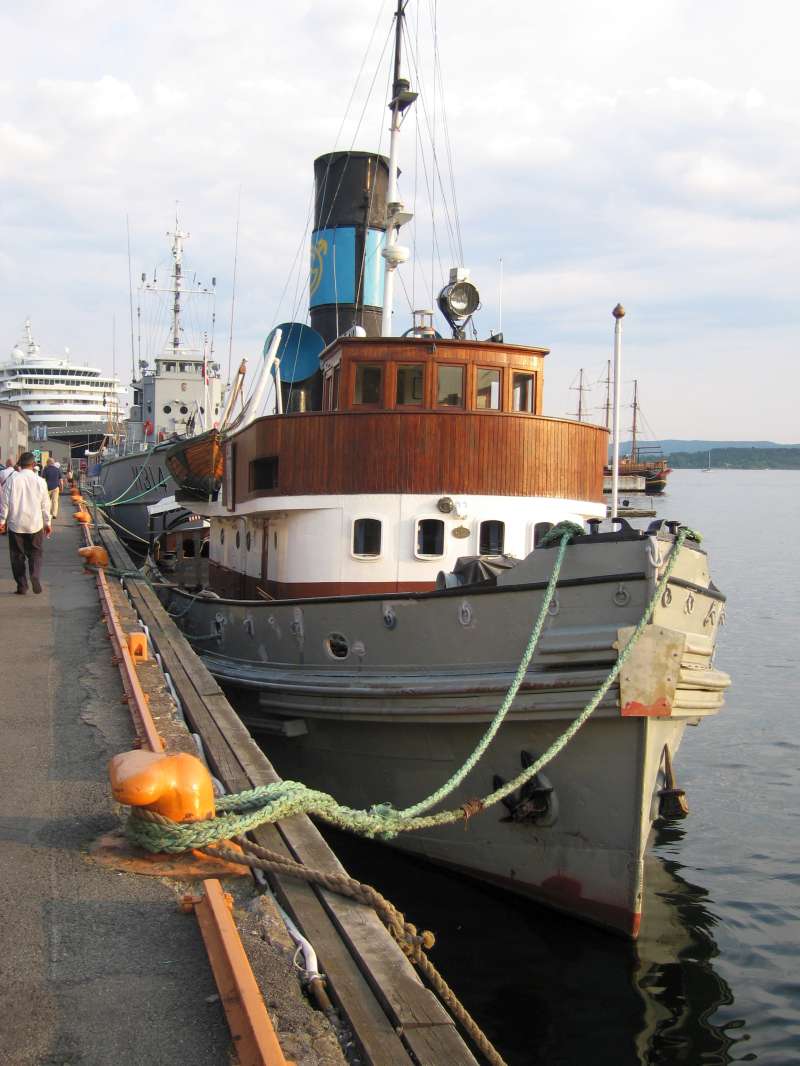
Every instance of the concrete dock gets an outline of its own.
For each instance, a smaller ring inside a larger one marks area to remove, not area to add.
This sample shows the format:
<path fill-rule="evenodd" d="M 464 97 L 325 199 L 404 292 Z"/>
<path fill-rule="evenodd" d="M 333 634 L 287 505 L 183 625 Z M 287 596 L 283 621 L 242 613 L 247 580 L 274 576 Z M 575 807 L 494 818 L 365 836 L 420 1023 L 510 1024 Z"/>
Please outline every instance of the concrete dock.
<path fill-rule="evenodd" d="M 85 853 L 95 837 L 118 824 L 108 786 L 106 764 L 111 755 L 133 746 L 133 731 L 100 613 L 94 581 L 83 573 L 68 497 L 62 497 L 63 506 L 45 550 L 42 595 L 14 596 L 6 538 L 0 538 L 0 903 L 0 1058 L 10 1066 L 37 1064 L 179 1063 L 218 1064 L 225 1061 L 231 1040 L 196 924 L 178 911 L 173 887 L 155 878 L 119 874 L 91 863 Z"/>

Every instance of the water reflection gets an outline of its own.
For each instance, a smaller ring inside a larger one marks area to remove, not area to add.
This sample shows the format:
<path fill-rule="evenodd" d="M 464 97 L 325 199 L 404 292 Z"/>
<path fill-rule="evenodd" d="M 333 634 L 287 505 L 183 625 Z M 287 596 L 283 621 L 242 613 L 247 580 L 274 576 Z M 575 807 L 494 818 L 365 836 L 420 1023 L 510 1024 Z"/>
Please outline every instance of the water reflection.
<path fill-rule="evenodd" d="M 713 933 L 717 922 L 707 890 L 688 881 L 680 875 L 682 864 L 662 853 L 676 850 L 685 833 L 676 824 L 658 827 L 646 867 L 647 890 L 645 917 L 639 942 L 635 948 L 638 964 L 635 986 L 644 1003 L 644 1023 L 636 1039 L 640 1062 L 649 1064 L 694 1063 L 725 1064 L 734 1061 L 733 1046 L 747 1036 L 742 1031 L 743 1021 L 714 1022 L 714 1017 L 720 1007 L 733 1005 L 734 995 L 729 985 L 712 965 L 719 952 Z"/>
<path fill-rule="evenodd" d="M 489 887 L 463 880 L 414 858 L 330 830 L 325 834 L 352 874 L 379 887 L 415 922 L 438 933 L 432 958 L 511 1066 L 573 1066 L 590 1062 L 599 1066 L 673 1066 L 677 1063 L 723 1065 L 734 1061 L 733 1045 L 746 1038 L 739 1022 L 714 1023 L 717 1008 L 733 1004 L 733 992 L 712 964 L 718 952 L 713 933 L 716 922 L 706 890 L 683 879 L 679 862 L 657 853 L 670 850 L 684 836 L 680 827 L 660 828 L 648 862 L 645 918 L 636 946 Z M 736 1055 L 737 1062 L 752 1057 Z"/>

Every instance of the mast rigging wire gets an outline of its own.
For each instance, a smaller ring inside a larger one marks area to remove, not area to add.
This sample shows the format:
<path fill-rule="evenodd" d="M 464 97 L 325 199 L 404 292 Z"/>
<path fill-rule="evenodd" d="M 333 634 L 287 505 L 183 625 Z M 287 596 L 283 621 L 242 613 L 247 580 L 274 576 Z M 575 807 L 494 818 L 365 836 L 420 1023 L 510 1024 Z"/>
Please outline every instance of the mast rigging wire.
<path fill-rule="evenodd" d="M 230 386 L 234 321 L 236 287 L 238 259 L 238 250 L 242 186 L 240 182 L 239 187 L 237 205 L 237 213 L 235 233 L 235 241 L 232 283 L 230 322 L 228 355 L 227 376 L 228 385 Z"/>

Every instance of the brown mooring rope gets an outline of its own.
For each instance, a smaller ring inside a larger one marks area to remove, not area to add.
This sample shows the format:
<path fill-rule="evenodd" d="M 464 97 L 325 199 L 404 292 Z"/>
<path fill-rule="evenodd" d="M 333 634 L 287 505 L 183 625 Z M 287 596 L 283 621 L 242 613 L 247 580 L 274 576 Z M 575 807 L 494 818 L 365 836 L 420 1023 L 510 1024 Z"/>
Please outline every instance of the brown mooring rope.
<path fill-rule="evenodd" d="M 219 845 L 197 849 L 211 856 L 223 858 L 230 862 L 280 874 L 286 874 L 353 899 L 373 908 L 403 952 L 420 971 L 466 1034 L 491 1066 L 508 1066 L 427 956 L 425 950 L 433 947 L 436 937 L 429 931 L 419 932 L 392 903 L 373 887 L 346 875 L 332 874 L 309 867 L 262 847 L 243 837 L 237 837 L 237 843 L 244 849 L 242 854 Z"/>

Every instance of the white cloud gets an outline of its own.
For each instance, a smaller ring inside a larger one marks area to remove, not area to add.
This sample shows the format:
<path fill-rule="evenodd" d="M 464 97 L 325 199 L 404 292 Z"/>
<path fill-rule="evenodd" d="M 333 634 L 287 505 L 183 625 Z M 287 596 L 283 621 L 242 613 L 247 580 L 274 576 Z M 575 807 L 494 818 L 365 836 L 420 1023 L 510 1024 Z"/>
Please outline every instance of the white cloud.
<path fill-rule="evenodd" d="M 57 112 L 59 116 L 70 124 L 84 122 L 103 124 L 131 117 L 141 110 L 140 102 L 131 86 L 109 75 L 105 75 L 94 82 L 40 78 L 36 84 L 37 90 L 49 110 Z"/>
<path fill-rule="evenodd" d="M 439 44 L 467 262 L 485 295 L 481 331 L 497 326 L 497 259 L 505 259 L 505 334 L 514 341 L 553 345 L 546 390 L 555 411 L 568 407 L 566 387 L 579 361 L 607 347 L 611 308 L 618 298 L 630 304 L 631 351 L 648 364 L 669 358 L 672 378 L 693 374 L 700 355 L 715 367 L 737 359 L 738 372 L 723 381 L 732 398 L 717 405 L 721 436 L 739 433 L 744 405 L 731 384 L 747 378 L 746 349 L 766 313 L 777 324 L 760 356 L 761 373 L 789 381 L 797 373 L 795 292 L 800 155 L 794 49 L 800 13 L 792 9 L 777 35 L 759 10 L 741 4 L 622 0 L 613 9 L 587 1 L 545 6 L 509 0 L 491 13 L 481 0 L 464 0 L 457 6 L 439 4 Z M 8 298 L 0 312 L 0 344 L 15 342 L 21 305 L 34 314 L 42 338 L 109 365 L 110 316 L 127 321 L 126 212 L 131 219 L 135 273 L 167 258 L 165 236 L 176 201 L 193 236 L 186 253 L 193 269 L 220 277 L 219 322 L 227 315 L 236 206 L 242 188 L 238 315 L 234 359 L 261 346 L 304 231 L 315 156 L 334 147 L 387 148 L 386 72 L 377 55 L 392 29 L 390 0 L 337 0 L 266 6 L 247 0 L 229 8 L 203 0 L 165 8 L 150 0 L 129 8 L 82 0 L 79 13 L 50 2 L 0 14 L 0 31 L 7 42 L 0 152 L 9 189 L 0 206 L 6 245 L 16 251 L 3 273 Z M 441 96 L 433 91 L 429 5 L 422 3 L 418 27 L 412 3 L 409 34 L 424 70 L 423 97 L 406 119 L 402 188 L 409 202 L 414 195 L 421 255 L 416 275 L 404 267 L 407 289 L 429 294 L 441 271 L 423 231 L 430 214 L 424 178 L 414 176 L 415 132 L 437 117 L 439 159 L 448 185 Z M 373 26 L 376 36 L 338 145 L 333 143 Z M 441 270 L 456 256 L 440 217 Z M 701 409 L 687 402 L 669 416 L 691 422 Z M 44 256 L 48 263 L 47 296 L 36 303 Z M 365 91 L 377 69 L 375 101 L 364 109 Z M 783 433 L 791 438 L 795 419 L 786 412 Z"/>

